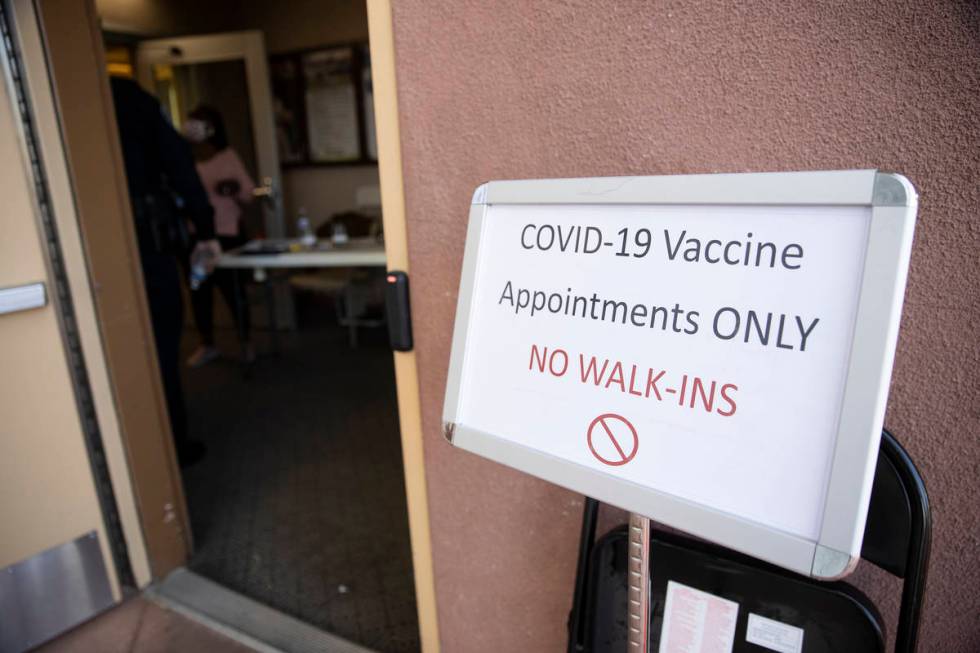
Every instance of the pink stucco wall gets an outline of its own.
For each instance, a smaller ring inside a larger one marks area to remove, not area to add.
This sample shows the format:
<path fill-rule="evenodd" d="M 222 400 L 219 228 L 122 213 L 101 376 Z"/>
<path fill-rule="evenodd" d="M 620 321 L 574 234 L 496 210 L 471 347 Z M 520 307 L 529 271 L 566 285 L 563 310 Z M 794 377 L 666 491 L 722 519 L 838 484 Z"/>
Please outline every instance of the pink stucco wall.
<path fill-rule="evenodd" d="M 467 213 L 472 191 L 482 181 L 499 178 L 856 168 L 874 167 L 907 174 L 920 192 L 920 210 L 911 273 L 886 425 L 897 434 L 925 474 L 934 509 L 933 555 L 920 651 L 980 651 L 980 560 L 977 483 L 980 472 L 980 309 L 980 12 L 968 2 L 847 3 L 813 2 L 726 3 L 585 1 L 546 2 L 462 0 L 450 3 L 400 0 L 393 2 L 416 334 L 419 360 L 439 618 L 444 652 L 561 651 L 564 645 L 581 502 L 576 495 L 451 448 L 440 436 L 440 417 Z M 893 626 L 898 584 L 864 563 L 852 579 L 872 596 Z"/>

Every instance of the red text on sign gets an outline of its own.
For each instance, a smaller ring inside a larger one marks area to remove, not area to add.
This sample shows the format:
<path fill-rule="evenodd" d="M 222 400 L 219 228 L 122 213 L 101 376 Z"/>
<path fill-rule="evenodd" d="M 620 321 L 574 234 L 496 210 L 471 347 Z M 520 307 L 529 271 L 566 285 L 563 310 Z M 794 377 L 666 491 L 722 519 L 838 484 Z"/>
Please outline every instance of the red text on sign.
<path fill-rule="evenodd" d="M 693 410 L 701 410 L 724 417 L 734 416 L 737 410 L 736 394 L 739 386 L 729 382 L 725 383 L 691 374 L 671 374 L 668 370 L 579 353 L 576 357 L 578 368 L 577 380 L 583 384 L 606 390 L 616 391 L 636 397 L 674 403 L 678 406 Z M 560 378 L 566 376 L 573 358 L 565 349 L 531 345 L 528 370 Z"/>

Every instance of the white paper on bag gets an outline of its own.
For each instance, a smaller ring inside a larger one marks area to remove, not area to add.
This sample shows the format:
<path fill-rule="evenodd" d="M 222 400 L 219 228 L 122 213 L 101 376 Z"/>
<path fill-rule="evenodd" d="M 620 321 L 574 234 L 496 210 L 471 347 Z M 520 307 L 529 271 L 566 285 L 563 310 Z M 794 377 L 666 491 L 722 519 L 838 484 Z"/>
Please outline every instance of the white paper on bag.
<path fill-rule="evenodd" d="M 732 653 L 739 603 L 672 581 L 668 581 L 663 624 L 660 640 L 659 653 Z"/>

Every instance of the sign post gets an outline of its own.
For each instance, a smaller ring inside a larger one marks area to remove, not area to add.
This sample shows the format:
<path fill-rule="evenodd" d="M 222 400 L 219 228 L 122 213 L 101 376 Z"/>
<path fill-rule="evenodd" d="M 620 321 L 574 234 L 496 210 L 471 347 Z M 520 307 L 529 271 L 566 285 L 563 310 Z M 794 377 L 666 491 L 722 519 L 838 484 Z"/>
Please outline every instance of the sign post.
<path fill-rule="evenodd" d="M 628 653 L 648 653 L 649 644 L 650 590 L 650 565 L 649 554 L 650 520 L 634 512 L 630 515 L 629 530 L 628 599 Z"/>
<path fill-rule="evenodd" d="M 641 538 L 651 519 L 814 578 L 831 579 L 849 574 L 859 557 L 901 310 L 916 209 L 915 189 L 898 174 L 856 171 L 510 181 L 488 182 L 477 189 L 471 206 L 444 411 L 445 434 L 454 445 L 627 510 Z M 631 598 L 644 610 L 643 583 L 631 588 Z M 643 547 L 630 556 L 645 575 Z"/>

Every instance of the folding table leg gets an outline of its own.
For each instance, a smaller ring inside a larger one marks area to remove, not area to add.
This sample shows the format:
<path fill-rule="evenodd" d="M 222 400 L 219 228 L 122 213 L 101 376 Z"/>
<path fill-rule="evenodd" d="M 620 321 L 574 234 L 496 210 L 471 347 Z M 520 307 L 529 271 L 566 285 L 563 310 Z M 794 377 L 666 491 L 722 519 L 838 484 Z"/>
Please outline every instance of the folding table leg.
<path fill-rule="evenodd" d="M 236 334 L 238 338 L 242 359 L 247 369 L 249 365 L 248 346 L 244 329 L 244 322 L 245 314 L 249 309 L 242 279 L 243 272 L 232 268 L 231 273 L 233 276 L 234 310 L 236 314 Z"/>
<path fill-rule="evenodd" d="M 349 281 L 345 287 L 345 297 L 347 305 L 347 316 L 348 326 L 349 346 L 353 349 L 357 348 L 358 342 L 357 324 L 354 316 L 353 305 L 354 298 L 353 283 Z"/>
<path fill-rule="evenodd" d="M 278 324 L 275 297 L 275 290 L 273 282 L 272 275 L 267 275 L 265 282 L 265 290 L 268 315 L 268 323 L 270 331 L 271 343 L 273 353 L 280 354 L 280 348 Z"/>

